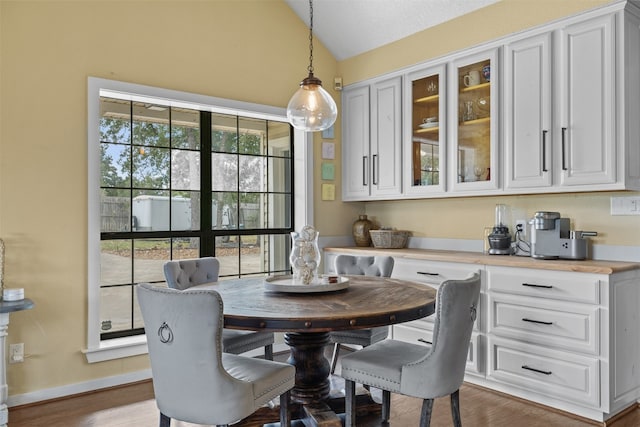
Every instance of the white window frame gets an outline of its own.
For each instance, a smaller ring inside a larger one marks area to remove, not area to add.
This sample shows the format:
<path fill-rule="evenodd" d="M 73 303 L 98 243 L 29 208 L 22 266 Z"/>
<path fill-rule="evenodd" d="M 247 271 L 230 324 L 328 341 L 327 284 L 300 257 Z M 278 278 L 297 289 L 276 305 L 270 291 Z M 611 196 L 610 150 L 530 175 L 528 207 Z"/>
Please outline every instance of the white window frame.
<path fill-rule="evenodd" d="M 100 111 L 100 96 L 110 96 L 129 100 L 154 103 L 160 100 L 170 106 L 196 109 L 204 111 L 270 120 L 286 121 L 286 110 L 278 107 L 250 103 L 178 91 L 93 77 L 88 77 L 88 84 L 88 243 L 88 262 L 87 267 L 88 302 L 87 347 L 82 350 L 89 363 L 98 362 L 148 353 L 145 335 L 141 335 L 107 340 L 100 340 L 100 152 L 99 133 Z M 306 224 L 313 224 L 313 134 L 300 131 L 294 128 L 294 140 L 296 144 L 294 152 L 294 179 L 296 184 L 294 190 L 294 228 L 299 228 Z"/>

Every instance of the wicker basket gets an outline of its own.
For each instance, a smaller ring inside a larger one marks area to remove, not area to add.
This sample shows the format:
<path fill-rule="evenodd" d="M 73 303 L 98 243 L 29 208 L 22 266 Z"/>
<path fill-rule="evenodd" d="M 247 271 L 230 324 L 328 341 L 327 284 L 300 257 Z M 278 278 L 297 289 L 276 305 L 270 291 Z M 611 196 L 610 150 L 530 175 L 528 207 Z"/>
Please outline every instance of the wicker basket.
<path fill-rule="evenodd" d="M 409 235 L 409 232 L 405 231 L 393 230 L 371 230 L 369 231 L 374 247 L 379 248 L 385 248 L 389 249 L 396 248 L 403 248 L 406 246 Z"/>

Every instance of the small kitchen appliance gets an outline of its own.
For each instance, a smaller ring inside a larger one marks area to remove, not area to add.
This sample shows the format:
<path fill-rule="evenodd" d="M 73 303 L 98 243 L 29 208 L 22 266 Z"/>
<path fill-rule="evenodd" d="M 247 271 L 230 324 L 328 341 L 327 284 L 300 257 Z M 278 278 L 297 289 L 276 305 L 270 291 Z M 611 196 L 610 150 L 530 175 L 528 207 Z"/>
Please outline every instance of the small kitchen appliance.
<path fill-rule="evenodd" d="M 507 206 L 503 204 L 496 205 L 495 220 L 495 224 L 491 232 L 486 239 L 488 239 L 490 248 L 488 252 L 491 255 L 509 255 L 512 253 L 511 244 L 511 237 L 508 226 L 507 227 L 508 222 L 506 217 L 507 213 Z"/>
<path fill-rule="evenodd" d="M 561 218 L 560 213 L 556 212 L 538 211 L 530 221 L 531 229 L 531 257 L 541 259 L 568 259 L 581 260 L 586 259 L 588 239 L 583 237 L 596 236 L 598 232 L 570 230 L 570 220 L 567 218 Z"/>

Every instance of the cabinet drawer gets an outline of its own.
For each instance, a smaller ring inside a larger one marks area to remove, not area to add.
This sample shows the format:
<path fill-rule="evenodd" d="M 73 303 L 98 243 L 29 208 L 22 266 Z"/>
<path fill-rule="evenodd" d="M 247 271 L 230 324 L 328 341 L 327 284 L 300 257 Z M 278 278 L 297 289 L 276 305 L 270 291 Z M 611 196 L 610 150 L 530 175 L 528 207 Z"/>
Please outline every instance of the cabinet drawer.
<path fill-rule="evenodd" d="M 416 320 L 408 322 L 402 324 L 413 327 L 418 329 L 422 329 L 432 331 L 434 327 L 435 318 L 435 314 L 431 314 L 433 315 Z"/>
<path fill-rule="evenodd" d="M 413 327 L 408 323 L 403 324 L 394 325 L 392 335 L 394 340 L 418 344 L 432 344 L 433 334 L 432 330 L 427 330 Z M 466 372 L 481 373 L 481 363 L 479 362 L 480 350 L 480 335 L 476 333 L 472 333 L 468 352 L 468 356 L 466 366 Z"/>
<path fill-rule="evenodd" d="M 489 312 L 488 333 L 510 338 L 529 343 L 534 343 L 593 354 L 599 354 L 599 310 L 598 306 L 516 296 L 496 293 L 489 295 L 488 300 Z"/>
<path fill-rule="evenodd" d="M 598 275 L 581 273 L 498 267 L 487 267 L 487 287 L 488 291 L 509 293 L 547 298 L 551 298 L 579 302 L 598 304 L 600 299 L 599 290 L 600 279 Z"/>
<path fill-rule="evenodd" d="M 435 262 L 429 261 L 399 258 L 394 258 L 394 265 L 392 277 L 419 282 L 437 289 L 441 283 L 447 280 L 454 280 L 465 279 L 476 273 L 481 273 L 479 266 L 467 264 Z M 436 320 L 434 315 L 411 322 L 415 327 L 422 328 L 433 329 L 433 322 Z M 481 297 L 478 303 L 476 318 L 474 325 L 474 330 L 479 331 L 481 319 L 481 314 L 483 302 Z"/>
<path fill-rule="evenodd" d="M 600 404 L 599 359 L 549 349 L 542 346 L 530 345 L 489 337 L 488 342 L 489 350 L 489 360 L 487 378 L 512 385 L 527 391 L 536 392 L 563 400 L 598 408 Z"/>
<path fill-rule="evenodd" d="M 419 260 L 400 258 L 395 257 L 394 260 L 394 265 L 392 277 L 415 281 L 425 283 L 436 287 L 444 281 L 451 279 L 466 279 L 475 273 L 479 273 L 481 268 L 477 265 L 473 265 L 456 263 L 448 263 Z"/>

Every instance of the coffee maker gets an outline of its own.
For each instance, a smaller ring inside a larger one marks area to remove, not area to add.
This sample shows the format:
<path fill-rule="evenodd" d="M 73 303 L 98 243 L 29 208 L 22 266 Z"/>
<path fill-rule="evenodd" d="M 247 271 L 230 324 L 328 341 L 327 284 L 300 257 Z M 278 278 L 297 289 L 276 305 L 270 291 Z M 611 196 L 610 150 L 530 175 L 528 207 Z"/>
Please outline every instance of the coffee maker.
<path fill-rule="evenodd" d="M 511 237 L 508 226 L 507 215 L 507 206 L 503 204 L 496 205 L 495 220 L 495 224 L 491 232 L 487 238 L 490 246 L 488 253 L 491 255 L 509 255 L 512 253 L 511 242 Z"/>
<path fill-rule="evenodd" d="M 597 232 L 587 231 L 578 231 L 570 230 L 570 220 L 567 218 L 561 218 L 559 212 L 538 211 L 530 221 L 531 229 L 531 257 L 541 259 L 567 259 L 582 260 L 587 258 L 587 246 L 588 240 L 583 237 L 597 236 Z"/>

